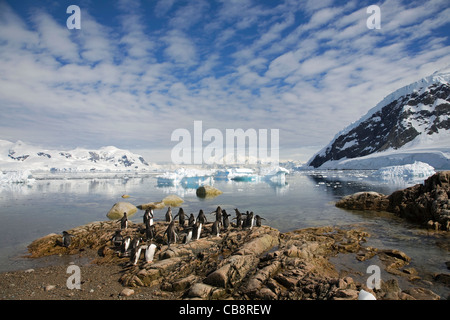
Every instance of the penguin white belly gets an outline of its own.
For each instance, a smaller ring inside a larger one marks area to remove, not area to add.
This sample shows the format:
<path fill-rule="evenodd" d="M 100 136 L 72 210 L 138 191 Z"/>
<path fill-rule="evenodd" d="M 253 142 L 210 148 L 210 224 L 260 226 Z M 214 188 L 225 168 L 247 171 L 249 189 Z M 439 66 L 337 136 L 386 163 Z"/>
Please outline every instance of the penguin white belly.
<path fill-rule="evenodd" d="M 150 226 L 153 226 L 154 223 L 153 218 L 150 218 L 149 223 Z"/>
<path fill-rule="evenodd" d="M 146 249 L 145 255 L 145 259 L 147 263 L 151 263 L 153 261 L 156 248 L 156 245 L 154 244 L 150 244 Z"/>
<path fill-rule="evenodd" d="M 141 252 L 142 248 L 143 247 L 139 247 L 136 252 L 134 258 L 133 265 L 136 265 L 140 257 Z"/>
<path fill-rule="evenodd" d="M 200 223 L 199 227 L 198 227 L 196 240 L 198 240 L 200 238 L 202 227 L 202 223 Z"/>
<path fill-rule="evenodd" d="M 189 243 L 191 241 L 192 237 L 192 230 L 190 230 L 186 236 L 185 243 Z"/>

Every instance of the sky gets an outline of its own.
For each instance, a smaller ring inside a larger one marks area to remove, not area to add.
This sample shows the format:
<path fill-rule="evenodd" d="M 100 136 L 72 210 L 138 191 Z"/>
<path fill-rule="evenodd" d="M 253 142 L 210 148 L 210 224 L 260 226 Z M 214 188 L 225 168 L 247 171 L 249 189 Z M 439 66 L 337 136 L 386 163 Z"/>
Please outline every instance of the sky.
<path fill-rule="evenodd" d="M 177 143 L 170 138 L 175 129 L 185 128 L 194 135 L 194 121 L 202 121 L 203 131 L 212 128 L 224 132 L 229 129 L 279 130 L 279 159 L 305 161 L 322 148 L 341 130 L 358 119 L 391 92 L 450 65 L 450 2 L 446 0 L 416 1 L 250 0 L 159 0 L 129 1 L 115 0 L 56 1 L 0 0 L 0 140 L 21 141 L 50 148 L 71 149 L 77 147 L 96 149 L 111 145 L 143 155 L 147 161 L 156 162 L 171 161 L 171 151 Z M 71 4 L 80 7 L 80 29 L 68 29 L 66 22 L 72 15 L 66 11 Z M 371 4 L 380 7 L 380 29 L 369 29 L 366 23 L 373 13 L 366 10 Z"/>

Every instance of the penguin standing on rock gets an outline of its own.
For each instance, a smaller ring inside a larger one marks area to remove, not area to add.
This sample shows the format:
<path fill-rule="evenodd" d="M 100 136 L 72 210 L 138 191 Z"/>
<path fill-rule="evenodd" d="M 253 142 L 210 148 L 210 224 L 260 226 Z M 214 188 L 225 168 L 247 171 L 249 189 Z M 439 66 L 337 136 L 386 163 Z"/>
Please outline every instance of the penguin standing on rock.
<path fill-rule="evenodd" d="M 188 243 L 192 240 L 193 232 L 193 228 L 195 227 L 188 227 L 184 229 L 187 231 L 186 236 L 184 240 L 184 244 Z"/>
<path fill-rule="evenodd" d="M 219 220 L 217 220 L 213 223 L 212 228 L 211 234 L 214 236 L 219 237 L 220 235 L 220 227 L 222 222 Z"/>
<path fill-rule="evenodd" d="M 63 234 L 62 239 L 62 245 L 67 248 L 68 247 L 69 247 L 71 243 L 71 239 L 73 236 L 73 235 L 68 233 L 67 231 L 63 231 L 62 234 Z"/>
<path fill-rule="evenodd" d="M 223 226 L 224 230 L 228 230 L 229 224 L 230 226 L 229 216 L 231 216 L 231 214 L 227 214 L 226 210 L 224 210 L 222 211 L 223 219 Z"/>
<path fill-rule="evenodd" d="M 194 215 L 192 212 L 189 217 L 188 223 L 188 227 L 193 228 L 194 225 L 196 220 Z"/>
<path fill-rule="evenodd" d="M 124 257 L 129 255 L 129 251 L 128 251 L 130 247 L 131 242 L 131 238 L 130 236 L 126 236 L 124 239 L 124 240 L 121 247 L 121 255 L 124 256 Z"/>
<path fill-rule="evenodd" d="M 222 219 L 222 210 L 220 206 L 218 206 L 216 210 L 212 212 L 211 213 L 211 214 L 215 213 L 216 215 L 216 221 L 221 221 Z"/>
<path fill-rule="evenodd" d="M 167 235 L 169 248 L 171 243 L 176 243 L 177 239 L 177 235 L 175 227 L 174 220 L 172 220 L 169 225 L 165 232 L 164 231 L 163 238 L 166 233 Z"/>
<path fill-rule="evenodd" d="M 127 214 L 128 213 L 124 212 L 123 217 L 117 221 L 121 223 L 121 229 L 127 229 L 128 225 L 128 221 Z"/>
<path fill-rule="evenodd" d="M 145 259 L 146 263 L 152 263 L 154 259 L 155 252 L 161 249 L 161 246 L 159 245 L 155 245 L 154 243 L 150 243 L 145 249 Z"/>
<path fill-rule="evenodd" d="M 254 219 L 254 215 L 253 212 L 248 213 L 248 211 L 247 210 L 245 222 L 245 226 L 243 227 L 251 229 L 253 228 Z"/>
<path fill-rule="evenodd" d="M 136 265 L 140 257 L 142 249 L 144 249 L 147 247 L 145 246 L 141 246 L 137 248 L 134 251 L 134 253 L 130 259 L 133 265 Z"/>
<path fill-rule="evenodd" d="M 146 226 L 145 231 L 147 241 L 153 239 L 156 235 L 156 230 L 154 225 L 151 225 L 151 222 L 148 220 L 147 219 L 145 226 Z"/>
<path fill-rule="evenodd" d="M 183 208 L 180 207 L 180 208 L 177 214 L 174 218 L 175 220 L 178 216 L 179 220 L 179 226 L 184 227 L 186 215 L 184 212 Z"/>
<path fill-rule="evenodd" d="M 257 227 L 261 227 L 262 223 L 261 219 L 262 220 L 267 220 L 263 218 L 258 215 L 255 215 L 255 222 Z"/>
<path fill-rule="evenodd" d="M 193 235 L 192 235 L 195 240 L 198 240 L 200 238 L 202 229 L 202 225 L 204 225 L 199 221 L 201 220 L 197 220 L 193 228 Z"/>
<path fill-rule="evenodd" d="M 231 220 L 237 219 L 236 220 L 236 226 L 237 228 L 242 227 L 243 219 L 242 215 L 243 216 L 237 208 L 235 208 L 236 217 Z"/>
<path fill-rule="evenodd" d="M 111 241 L 115 247 L 120 247 L 122 244 L 123 240 L 124 240 L 122 235 L 121 234 L 121 230 L 116 230 L 116 231 L 111 240 Z"/>
<path fill-rule="evenodd" d="M 206 217 L 203 211 L 203 210 L 200 209 L 197 219 L 197 222 L 198 220 L 201 224 L 205 224 L 207 221 Z"/>
<path fill-rule="evenodd" d="M 153 220 L 154 216 L 153 213 L 153 209 L 147 209 L 144 214 L 143 219 L 144 224 L 146 224 L 148 220 L 149 222 L 151 227 L 153 224 Z"/>
<path fill-rule="evenodd" d="M 171 222 L 173 220 L 172 211 L 171 207 L 169 206 L 167 211 L 165 215 L 165 218 L 166 222 Z"/>

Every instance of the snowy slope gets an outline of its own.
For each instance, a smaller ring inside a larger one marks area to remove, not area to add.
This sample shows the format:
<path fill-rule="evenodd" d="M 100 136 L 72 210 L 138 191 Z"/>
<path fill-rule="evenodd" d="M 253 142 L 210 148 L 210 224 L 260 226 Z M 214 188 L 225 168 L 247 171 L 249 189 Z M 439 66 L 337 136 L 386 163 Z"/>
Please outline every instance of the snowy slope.
<path fill-rule="evenodd" d="M 384 166 L 393 165 L 400 165 L 420 161 L 428 163 L 438 169 L 450 167 L 450 69 L 432 75 L 400 89 L 387 96 L 364 116 L 337 134 L 331 142 L 308 161 L 308 166 L 333 169 L 377 169 Z"/>
<path fill-rule="evenodd" d="M 20 141 L 14 143 L 0 139 L 0 171 L 6 172 L 15 171 L 28 171 L 35 172 L 39 171 L 48 172 L 109 172 L 136 171 L 149 171 L 153 168 L 147 163 L 143 157 L 126 150 L 122 150 L 112 146 L 103 147 L 98 150 L 91 150 L 79 148 L 72 150 L 51 150 L 30 145 Z"/>

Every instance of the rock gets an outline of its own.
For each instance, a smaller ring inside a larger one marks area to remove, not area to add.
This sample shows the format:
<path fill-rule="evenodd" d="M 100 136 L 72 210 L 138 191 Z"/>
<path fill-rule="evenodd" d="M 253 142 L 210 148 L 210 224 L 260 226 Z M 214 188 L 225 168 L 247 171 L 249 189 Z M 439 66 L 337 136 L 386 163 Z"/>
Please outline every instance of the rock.
<path fill-rule="evenodd" d="M 196 283 L 194 284 L 193 284 L 189 291 L 187 296 L 190 298 L 197 298 L 208 299 L 209 296 L 214 289 L 214 287 L 203 283 Z"/>
<path fill-rule="evenodd" d="M 434 280 L 438 282 L 442 283 L 448 286 L 450 286 L 450 274 L 449 274 L 439 273 L 441 274 L 437 274 L 434 276 Z"/>
<path fill-rule="evenodd" d="M 118 203 L 114 204 L 107 214 L 107 217 L 112 220 L 117 220 L 123 217 L 123 213 L 127 211 L 127 217 L 130 217 L 134 215 L 137 211 L 137 207 L 130 203 L 126 202 L 116 202 Z"/>
<path fill-rule="evenodd" d="M 418 287 L 420 288 L 413 288 L 406 290 L 403 292 L 411 296 L 417 300 L 440 300 L 440 296 L 428 289 L 422 288 Z"/>
<path fill-rule="evenodd" d="M 338 207 L 351 210 L 362 210 L 385 211 L 389 204 L 388 196 L 375 192 L 359 192 L 352 195 L 345 196 L 335 204 Z"/>
<path fill-rule="evenodd" d="M 223 193 L 223 192 L 214 187 L 206 185 L 204 186 L 199 186 L 201 187 L 197 188 L 196 193 L 197 197 L 204 198 L 213 198 Z"/>
<path fill-rule="evenodd" d="M 186 277 L 174 282 L 172 285 L 172 290 L 175 291 L 184 291 L 187 289 L 198 279 L 197 276 L 193 275 L 188 275 L 190 276 Z"/>
<path fill-rule="evenodd" d="M 170 195 L 166 197 L 161 201 L 167 206 L 177 207 L 179 206 L 185 201 L 179 197 L 175 195 Z"/>
<path fill-rule="evenodd" d="M 55 289 L 57 287 L 54 285 L 48 285 L 44 287 L 44 290 L 47 291 L 51 291 Z"/>
<path fill-rule="evenodd" d="M 165 203 L 162 201 L 158 201 L 160 202 L 151 202 L 144 204 L 139 205 L 136 207 L 140 210 L 155 209 L 162 209 L 165 207 Z"/>
<path fill-rule="evenodd" d="M 120 293 L 120 296 L 124 296 L 127 297 L 132 295 L 136 292 L 132 289 L 128 288 L 124 288 Z"/>

